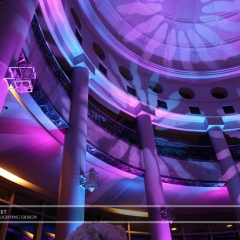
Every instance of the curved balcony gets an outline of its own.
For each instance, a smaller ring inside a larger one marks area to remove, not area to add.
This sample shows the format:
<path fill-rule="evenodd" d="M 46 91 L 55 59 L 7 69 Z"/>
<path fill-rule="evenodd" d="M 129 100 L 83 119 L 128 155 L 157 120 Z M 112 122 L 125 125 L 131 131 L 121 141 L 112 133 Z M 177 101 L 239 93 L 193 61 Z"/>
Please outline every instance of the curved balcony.
<path fill-rule="evenodd" d="M 37 72 L 39 72 L 34 92 L 31 95 L 42 110 L 55 125 L 55 126 L 63 131 L 68 127 L 68 118 L 70 103 L 69 95 L 71 86 L 71 82 L 58 63 L 51 51 L 47 43 L 35 16 L 32 23 L 32 28 L 29 33 L 29 38 L 32 41 L 27 41 L 23 49 L 26 57 L 30 61 L 35 65 Z M 97 108 L 93 103 L 89 102 L 88 115 L 89 119 L 88 126 L 88 139 L 87 152 L 95 156 L 105 162 L 124 171 L 140 176 L 144 173 L 144 168 L 142 164 L 140 143 L 137 131 L 131 129 L 119 123 Z M 178 184 L 193 186 L 222 186 L 225 184 L 221 179 L 221 175 L 214 151 L 211 146 L 202 146 L 182 144 L 176 144 L 156 139 L 156 147 L 161 167 L 162 178 L 164 182 Z M 240 160 L 239 150 L 240 145 L 230 146 L 231 153 L 236 161 Z M 28 55 L 31 49 L 35 49 L 34 54 Z"/>

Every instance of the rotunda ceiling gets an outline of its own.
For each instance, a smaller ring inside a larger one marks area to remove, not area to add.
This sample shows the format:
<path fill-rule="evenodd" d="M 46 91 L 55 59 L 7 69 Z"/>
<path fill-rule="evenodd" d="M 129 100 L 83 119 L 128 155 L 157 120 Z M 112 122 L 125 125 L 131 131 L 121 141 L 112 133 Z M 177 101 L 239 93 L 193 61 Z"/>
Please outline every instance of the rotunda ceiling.
<path fill-rule="evenodd" d="M 143 59 L 162 66 L 182 70 L 215 70 L 232 67 L 238 65 L 240 58 L 238 49 L 240 44 L 240 28 L 239 19 L 240 1 L 224 0 L 225 1 L 214 0 L 120 0 L 92 0 L 90 3 L 96 14 L 106 29 L 110 30 L 112 35 L 125 47 L 132 52 Z"/>
<path fill-rule="evenodd" d="M 119 112 L 134 118 L 142 111 L 146 112 L 151 115 L 154 125 L 165 128 L 205 132 L 208 126 L 207 118 L 216 118 L 223 122 L 225 132 L 239 129 L 239 119 L 240 105 L 238 104 L 240 95 L 239 78 L 240 69 L 239 40 L 240 31 L 239 18 L 240 2 L 232 0 L 223 1 L 211 0 L 108 0 L 60 0 L 56 1 L 44 0 L 39 0 L 44 19 L 53 38 L 61 53 L 58 58 L 64 58 L 71 67 L 85 65 L 89 68 L 90 76 L 89 86 L 91 90 L 90 95 L 102 105 L 118 114 Z"/>

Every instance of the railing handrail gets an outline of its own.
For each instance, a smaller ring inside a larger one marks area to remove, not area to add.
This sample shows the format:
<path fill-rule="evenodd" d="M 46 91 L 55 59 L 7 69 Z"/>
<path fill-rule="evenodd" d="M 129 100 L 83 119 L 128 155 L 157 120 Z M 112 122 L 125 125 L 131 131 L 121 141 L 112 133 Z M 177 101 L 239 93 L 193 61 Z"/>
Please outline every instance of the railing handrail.
<path fill-rule="evenodd" d="M 184 159 L 202 161 L 217 161 L 216 156 L 214 150 L 212 146 L 204 146 L 181 144 L 175 144 L 156 139 L 155 138 L 157 151 L 159 155 L 177 158 Z M 131 129 L 114 120 L 107 115 L 96 107 L 93 103 L 89 102 L 88 114 L 89 118 L 93 121 L 99 126 L 116 137 L 130 144 L 140 148 L 140 140 L 138 134 L 138 132 Z M 66 74 L 59 64 L 57 60 L 53 54 L 46 40 L 38 21 L 36 14 L 35 13 L 32 22 L 32 27 L 34 31 L 36 38 L 41 50 L 43 48 L 48 51 L 49 54 L 47 56 L 42 52 L 44 56 L 47 63 L 50 58 L 54 63 L 56 65 L 57 69 L 50 68 L 52 72 L 53 70 L 53 75 L 69 95 L 70 92 L 71 82 Z M 229 145 L 230 150 L 233 156 L 234 160 L 240 160 L 240 145 Z M 180 153 L 179 150 L 185 150 L 185 153 L 189 153 L 190 149 L 195 151 L 196 155 L 190 154 L 186 156 L 188 154 Z M 105 118 L 109 122 L 108 127 L 102 120 Z M 234 151 L 235 148 L 239 148 L 239 155 L 238 151 Z M 91 111 L 95 111 L 95 115 L 90 112 Z M 62 73 L 63 78 L 59 79 Z M 163 145 L 165 148 L 165 153 L 163 150 Z M 205 154 L 209 152 L 209 155 Z M 37 38 L 40 37 L 40 39 Z"/>

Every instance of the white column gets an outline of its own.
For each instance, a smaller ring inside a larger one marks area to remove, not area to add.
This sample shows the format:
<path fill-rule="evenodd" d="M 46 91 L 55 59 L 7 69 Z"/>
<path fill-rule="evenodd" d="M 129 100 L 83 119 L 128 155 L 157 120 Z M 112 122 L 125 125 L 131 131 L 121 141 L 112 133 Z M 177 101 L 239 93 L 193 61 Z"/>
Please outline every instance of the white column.
<path fill-rule="evenodd" d="M 227 143 L 225 139 L 224 135 L 220 127 L 216 126 L 210 128 L 208 132 L 214 149 L 221 168 L 222 173 L 222 177 L 226 184 L 231 201 L 233 205 L 239 205 L 240 207 L 240 176 L 237 168 L 233 159 Z M 240 220 L 240 208 L 235 208 L 235 212 L 238 220 Z"/>
<path fill-rule="evenodd" d="M 150 223 L 150 227 L 151 237 L 152 240 L 168 240 L 172 239 L 171 236 L 170 227 L 168 222 L 162 222 L 161 210 L 159 205 L 166 205 L 165 200 L 162 183 L 160 169 L 158 161 L 156 149 L 156 145 L 153 132 L 151 120 L 150 116 L 147 114 L 142 114 L 137 117 L 138 131 L 139 131 L 140 139 L 142 150 L 144 166 L 145 166 L 145 173 L 144 177 L 145 189 L 147 204 L 153 206 L 157 206 L 156 208 L 152 207 L 148 207 L 149 221 L 153 221 L 157 223 Z"/>
<path fill-rule="evenodd" d="M 29 29 L 33 15 L 37 6 L 38 0 L 6 0 L 1 4 L 0 11 L 0 112 L 1 112 L 8 90 L 8 85 L 4 79 L 8 69 L 12 61 L 12 66 L 15 66 L 21 51 Z"/>
<path fill-rule="evenodd" d="M 73 69 L 72 76 L 71 102 L 69 123 L 70 127 L 66 132 L 64 145 L 59 192 L 58 205 L 66 205 L 70 208 L 64 208 L 58 207 L 57 221 L 64 221 L 67 223 L 57 224 L 56 227 L 56 240 L 60 240 L 65 239 L 67 235 L 76 229 L 84 220 L 84 208 L 71 208 L 71 206 L 81 205 L 85 205 L 85 189 L 79 185 L 80 183 L 80 175 L 85 173 L 86 165 L 86 149 L 87 127 L 88 103 L 88 70 L 82 67 L 77 67 Z M 69 223 L 66 221 L 76 221 L 76 223 Z"/>

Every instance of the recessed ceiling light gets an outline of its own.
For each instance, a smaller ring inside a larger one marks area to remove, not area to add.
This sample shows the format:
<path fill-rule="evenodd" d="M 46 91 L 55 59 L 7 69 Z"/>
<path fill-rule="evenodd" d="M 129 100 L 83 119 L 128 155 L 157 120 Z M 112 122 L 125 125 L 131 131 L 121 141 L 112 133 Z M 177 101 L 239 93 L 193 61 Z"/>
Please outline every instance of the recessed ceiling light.
<path fill-rule="evenodd" d="M 229 228 L 232 227 L 232 224 L 229 224 L 225 227 Z"/>
<path fill-rule="evenodd" d="M 176 231 L 178 229 L 176 228 L 171 228 L 172 231 Z"/>

